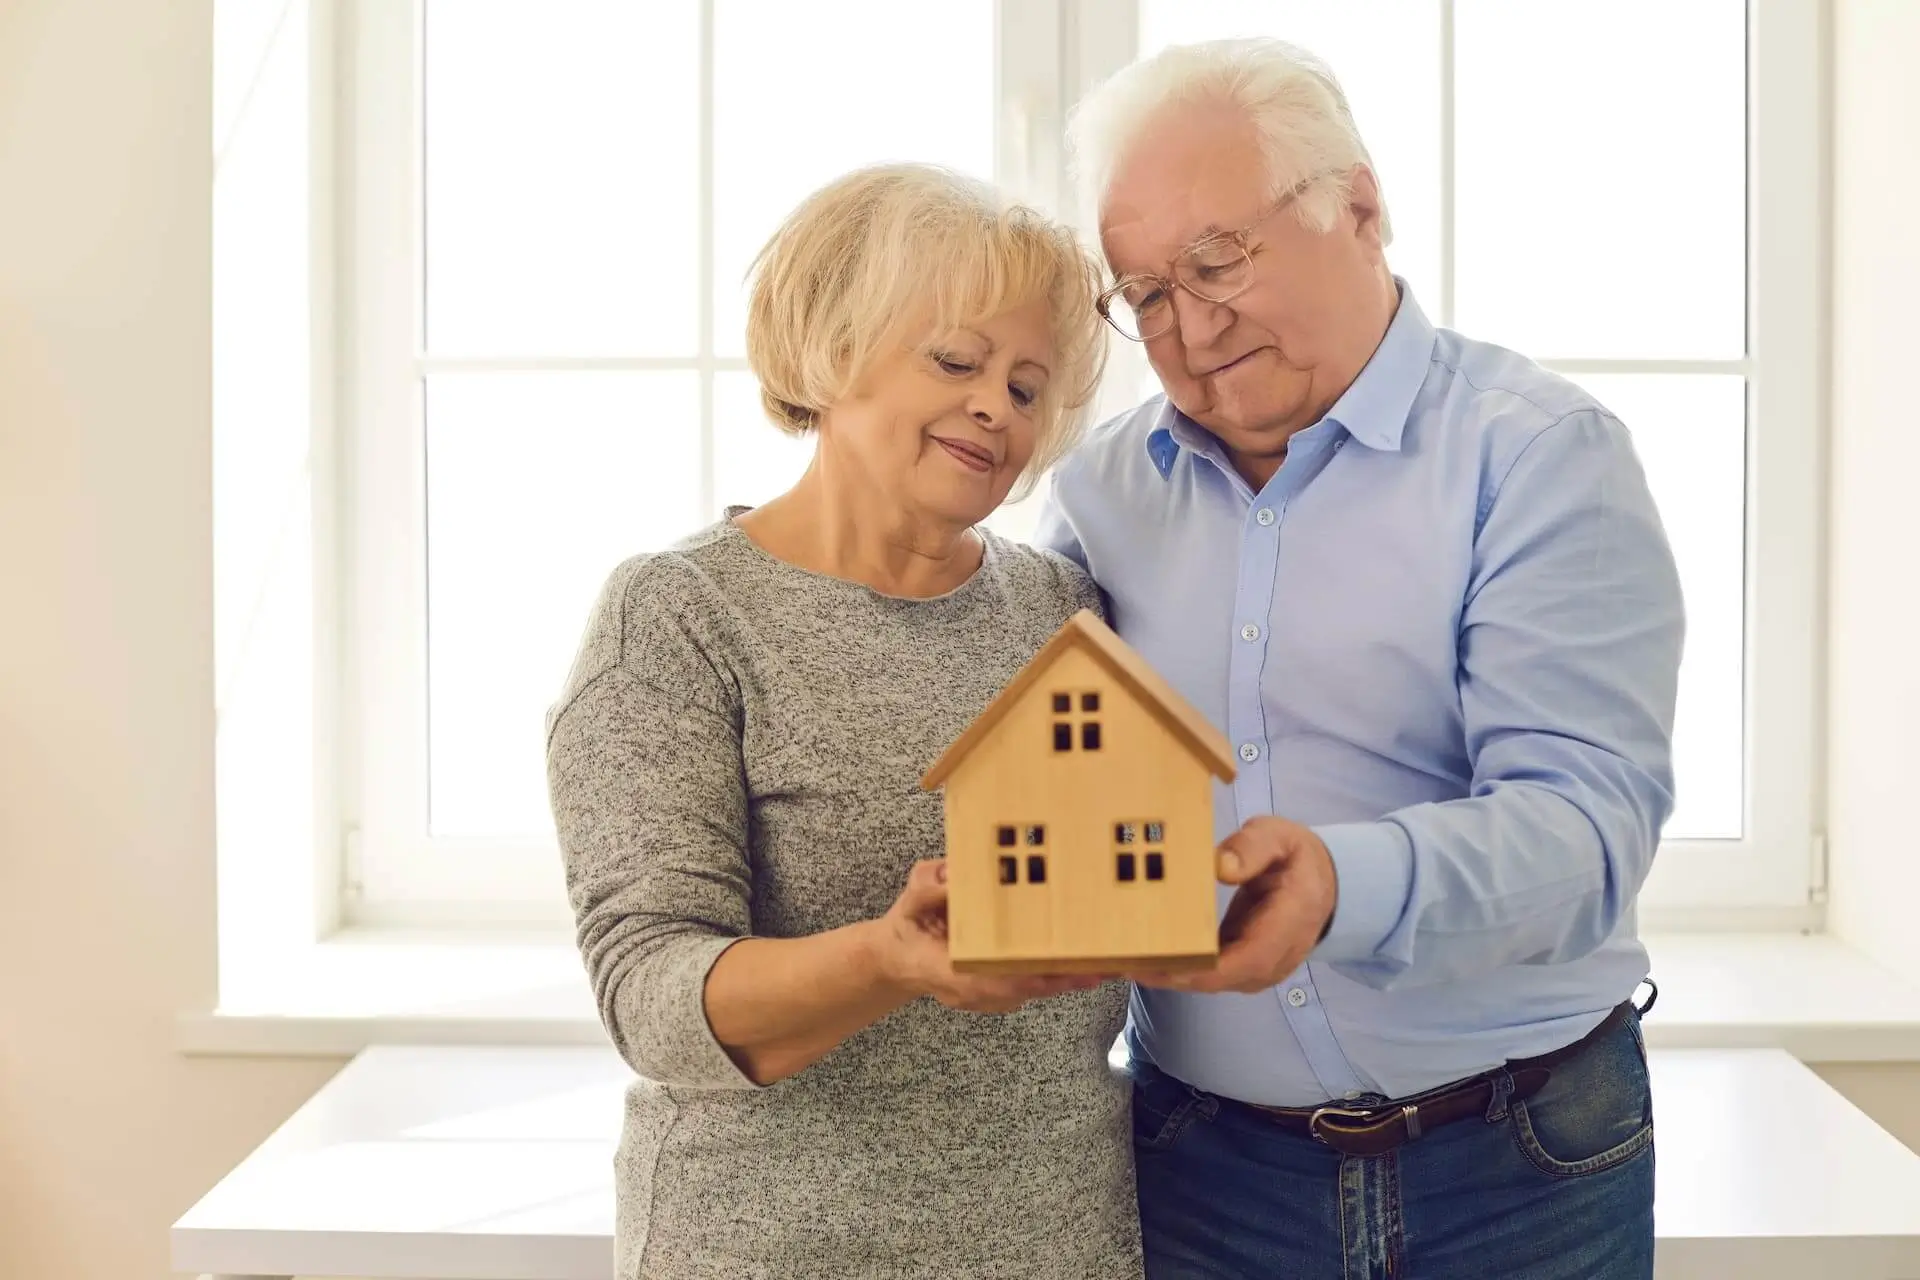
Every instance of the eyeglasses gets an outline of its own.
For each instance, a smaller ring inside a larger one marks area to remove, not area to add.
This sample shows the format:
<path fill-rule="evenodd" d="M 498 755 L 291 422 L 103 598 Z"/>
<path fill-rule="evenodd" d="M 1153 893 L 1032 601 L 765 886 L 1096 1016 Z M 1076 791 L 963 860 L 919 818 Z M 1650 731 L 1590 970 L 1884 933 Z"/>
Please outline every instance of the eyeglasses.
<path fill-rule="evenodd" d="M 1170 262 L 1171 278 L 1149 273 L 1134 273 L 1120 279 L 1100 295 L 1095 304 L 1102 317 L 1126 339 L 1144 342 L 1168 332 L 1177 322 L 1172 290 L 1182 288 L 1201 300 L 1221 305 L 1242 294 L 1254 281 L 1253 248 L 1248 244 L 1253 231 L 1331 171 L 1322 171 L 1299 181 L 1242 229 L 1212 235 L 1184 249 Z"/>

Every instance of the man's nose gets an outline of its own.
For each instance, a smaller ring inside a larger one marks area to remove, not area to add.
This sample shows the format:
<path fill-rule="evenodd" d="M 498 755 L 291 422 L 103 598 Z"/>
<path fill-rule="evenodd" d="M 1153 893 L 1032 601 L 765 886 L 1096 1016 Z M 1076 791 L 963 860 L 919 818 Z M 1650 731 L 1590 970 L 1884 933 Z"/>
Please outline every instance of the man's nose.
<path fill-rule="evenodd" d="M 1197 297 L 1184 288 L 1175 288 L 1172 294 L 1176 323 L 1184 344 L 1190 348 L 1207 345 L 1230 325 L 1232 314 L 1229 307 Z"/>

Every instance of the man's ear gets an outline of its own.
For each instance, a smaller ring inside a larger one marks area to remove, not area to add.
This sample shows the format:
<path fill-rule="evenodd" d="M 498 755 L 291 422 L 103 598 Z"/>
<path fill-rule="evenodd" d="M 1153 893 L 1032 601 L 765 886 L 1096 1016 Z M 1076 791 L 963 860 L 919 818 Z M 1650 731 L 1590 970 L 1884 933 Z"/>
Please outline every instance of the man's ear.
<path fill-rule="evenodd" d="M 1355 222 L 1355 233 L 1377 254 L 1385 252 L 1381 234 L 1381 200 L 1378 182 L 1370 166 L 1363 163 L 1355 166 L 1349 180 L 1349 209 Z"/>

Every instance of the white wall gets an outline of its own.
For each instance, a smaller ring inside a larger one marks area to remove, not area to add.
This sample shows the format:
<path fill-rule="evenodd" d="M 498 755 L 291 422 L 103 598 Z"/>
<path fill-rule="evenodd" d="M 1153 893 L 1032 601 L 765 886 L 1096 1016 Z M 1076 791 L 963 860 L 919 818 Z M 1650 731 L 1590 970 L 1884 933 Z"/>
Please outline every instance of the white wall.
<path fill-rule="evenodd" d="M 1920 1065 L 1909 1063 L 1833 1063 L 1816 1066 L 1816 1074 L 1874 1120 L 1876 1124 L 1920 1154 Z"/>
<path fill-rule="evenodd" d="M 1910 0 L 1834 0 L 1833 358 L 1829 570 L 1828 816 L 1832 883 L 1829 922 L 1835 932 L 1908 980 L 1920 982 L 1920 832 L 1912 802 L 1920 776 L 1920 505 L 1913 493 L 1920 471 L 1920 421 L 1911 392 L 1920 286 L 1920 105 L 1920 4 Z M 1920 1151 L 1920 1066 L 1828 1065 L 1820 1074 L 1890 1131 Z"/>
<path fill-rule="evenodd" d="M 175 1012 L 210 1006 L 214 988 L 210 386 L 211 17 L 209 0 L 0 0 L 0 1277 L 154 1280 L 166 1275 L 166 1225 L 334 1071 L 334 1062 L 182 1059 L 170 1047 Z M 1838 0 L 1836 333 L 1832 782 L 1836 926 L 1886 964 L 1920 981 L 1920 833 L 1904 800 L 1920 775 L 1920 598 L 1920 424 L 1905 392 L 1920 284 L 1920 92 L 1920 2 Z M 1920 1144 L 1920 1069 L 1898 1066 L 1827 1067 L 1822 1073 L 1895 1133 Z"/>
<path fill-rule="evenodd" d="M 174 1014 L 211 1005 L 214 983 L 212 636 L 210 544 L 210 263 L 211 7 L 207 0 L 0 0 L 0 1277 L 72 1280 L 157 1280 L 167 1274 L 166 1226 L 337 1068 L 330 1061 L 184 1060 L 170 1048 Z"/>
<path fill-rule="evenodd" d="M 1834 15 L 1834 136 L 1833 393 L 1829 649 L 1829 820 L 1832 891 L 1830 922 L 1837 933 L 1910 981 L 1920 982 L 1920 827 L 1913 804 L 1920 787 L 1920 463 L 1920 417 L 1914 397 L 1920 266 L 1920 80 L 1920 4 L 1909 0 L 1836 0 Z"/>

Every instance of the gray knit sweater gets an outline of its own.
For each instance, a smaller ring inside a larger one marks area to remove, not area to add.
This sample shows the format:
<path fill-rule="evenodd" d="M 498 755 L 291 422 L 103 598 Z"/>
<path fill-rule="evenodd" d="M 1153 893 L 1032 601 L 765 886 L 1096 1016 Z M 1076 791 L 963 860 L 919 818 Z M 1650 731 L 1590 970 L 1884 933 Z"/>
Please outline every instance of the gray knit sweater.
<path fill-rule="evenodd" d="M 856 1035 L 808 1069 L 769 1087 L 754 1087 L 713 1037 L 703 1011 L 704 978 L 721 952 L 743 936 L 798 937 L 885 914 L 915 861 L 944 853 L 941 799 L 917 787 L 923 770 L 1078 607 L 1101 608 L 1091 581 L 1065 559 L 987 534 L 984 564 L 964 585 L 936 599 L 904 600 L 778 562 L 727 520 L 665 552 L 630 559 L 608 581 L 549 727 L 549 784 L 579 941 L 606 1029 L 639 1078 L 630 1089 L 616 1169 L 619 1275 L 664 1280 L 902 1277 L 1128 1280 L 1141 1274 L 1126 1087 L 1111 1078 L 1105 1058 L 1124 1018 L 1126 987 L 1114 983 L 993 1016 L 956 1012 L 923 997 Z"/>

